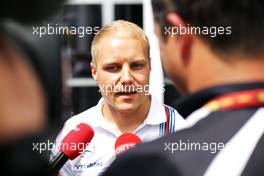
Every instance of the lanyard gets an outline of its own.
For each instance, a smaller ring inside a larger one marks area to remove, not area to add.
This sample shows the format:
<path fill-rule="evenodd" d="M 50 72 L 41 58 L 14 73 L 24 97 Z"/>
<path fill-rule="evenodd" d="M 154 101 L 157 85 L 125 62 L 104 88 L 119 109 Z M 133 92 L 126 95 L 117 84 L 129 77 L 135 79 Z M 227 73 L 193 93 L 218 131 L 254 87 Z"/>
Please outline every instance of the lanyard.
<path fill-rule="evenodd" d="M 209 109 L 209 111 L 213 112 L 214 111 L 222 111 L 238 109 L 243 108 L 260 106 L 264 106 L 264 89 L 253 89 L 255 90 L 251 90 L 239 91 L 226 94 L 223 95 L 215 98 L 204 105 L 204 108 Z"/>

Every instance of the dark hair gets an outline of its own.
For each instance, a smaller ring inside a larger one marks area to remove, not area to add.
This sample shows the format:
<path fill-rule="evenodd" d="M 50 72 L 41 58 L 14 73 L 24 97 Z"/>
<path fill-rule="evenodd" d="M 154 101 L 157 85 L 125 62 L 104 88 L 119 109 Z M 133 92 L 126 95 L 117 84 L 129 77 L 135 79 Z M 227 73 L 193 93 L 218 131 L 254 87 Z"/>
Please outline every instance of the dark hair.
<path fill-rule="evenodd" d="M 215 38 L 208 35 L 200 35 L 201 38 L 208 42 L 212 49 L 218 52 L 225 53 L 233 53 L 237 52 L 249 55 L 264 55 L 264 1 L 262 0 L 188 0 L 152 0 L 155 21 L 161 24 L 163 28 L 167 25 L 165 18 L 166 13 L 170 11 L 175 11 L 186 23 L 196 27 L 201 27 L 221 26 L 226 27 L 230 26 L 232 33 L 229 35 L 217 35 Z"/>

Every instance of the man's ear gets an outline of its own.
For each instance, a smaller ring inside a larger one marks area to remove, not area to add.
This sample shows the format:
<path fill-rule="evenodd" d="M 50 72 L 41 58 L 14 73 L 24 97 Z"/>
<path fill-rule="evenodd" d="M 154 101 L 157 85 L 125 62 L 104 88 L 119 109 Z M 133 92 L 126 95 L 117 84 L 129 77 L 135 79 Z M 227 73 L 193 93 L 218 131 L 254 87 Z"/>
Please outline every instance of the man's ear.
<path fill-rule="evenodd" d="M 174 12 L 171 12 L 166 15 L 166 20 L 170 23 L 172 28 L 174 27 L 178 29 L 179 34 L 176 36 L 177 40 L 176 38 L 179 47 L 179 51 L 180 57 L 184 59 L 184 62 L 188 61 L 188 59 L 190 55 L 191 43 L 192 40 L 191 35 L 193 34 L 189 34 L 188 31 L 189 31 L 188 28 L 189 27 L 184 21 L 178 14 Z M 181 28 L 185 28 L 185 34 L 184 32 L 180 32 L 182 31 Z"/>
<path fill-rule="evenodd" d="M 152 63 L 151 65 L 152 58 L 150 56 L 149 61 L 149 67 L 151 72 L 152 66 L 151 67 Z"/>
<path fill-rule="evenodd" d="M 91 61 L 90 65 L 92 77 L 93 77 L 96 82 L 97 80 L 97 69 L 95 63 L 92 63 Z"/>

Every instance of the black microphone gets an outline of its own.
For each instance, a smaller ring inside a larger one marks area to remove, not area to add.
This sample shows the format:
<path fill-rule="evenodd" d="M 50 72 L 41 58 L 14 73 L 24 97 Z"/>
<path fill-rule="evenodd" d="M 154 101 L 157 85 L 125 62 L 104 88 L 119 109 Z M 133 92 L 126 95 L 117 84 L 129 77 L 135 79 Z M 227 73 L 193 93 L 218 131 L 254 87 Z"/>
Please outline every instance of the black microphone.
<path fill-rule="evenodd" d="M 63 166 L 68 160 L 68 159 L 73 160 L 79 156 L 90 142 L 94 136 L 94 132 L 92 128 L 88 125 L 83 123 L 81 123 L 74 129 L 69 132 L 64 138 L 60 144 L 59 149 L 61 151 L 59 151 L 51 162 L 51 166 L 50 173 L 51 174 L 55 173 L 60 170 Z M 79 147 L 82 146 L 82 148 Z"/>

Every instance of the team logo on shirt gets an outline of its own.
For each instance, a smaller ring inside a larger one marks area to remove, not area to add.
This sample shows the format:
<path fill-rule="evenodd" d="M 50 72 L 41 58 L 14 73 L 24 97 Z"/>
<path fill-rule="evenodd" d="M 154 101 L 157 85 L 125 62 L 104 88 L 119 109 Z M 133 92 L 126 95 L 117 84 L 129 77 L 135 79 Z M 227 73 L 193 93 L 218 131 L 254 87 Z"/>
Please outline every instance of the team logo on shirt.
<path fill-rule="evenodd" d="M 88 158 L 92 157 L 92 156 L 95 152 L 95 147 L 91 142 L 85 149 L 80 156 L 82 158 Z"/>

